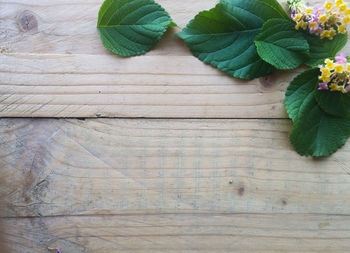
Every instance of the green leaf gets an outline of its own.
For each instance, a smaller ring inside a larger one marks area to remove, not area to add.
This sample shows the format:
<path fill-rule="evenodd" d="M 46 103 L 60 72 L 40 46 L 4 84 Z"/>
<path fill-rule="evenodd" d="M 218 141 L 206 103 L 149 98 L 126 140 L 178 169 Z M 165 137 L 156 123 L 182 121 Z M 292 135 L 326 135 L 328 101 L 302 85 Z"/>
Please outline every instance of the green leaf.
<path fill-rule="evenodd" d="M 299 154 L 307 156 L 310 155 L 316 157 L 328 156 L 335 152 L 345 144 L 350 134 L 350 119 L 339 118 L 329 115 L 322 111 L 318 105 L 314 97 L 304 105 L 300 113 L 298 120 L 294 125 L 290 138 L 291 143 Z"/>
<path fill-rule="evenodd" d="M 293 22 L 285 19 L 270 19 L 264 24 L 260 33 L 255 37 L 255 43 L 259 55 L 262 59 L 271 64 L 278 69 L 292 69 L 296 68 L 307 60 L 309 59 L 309 45 L 302 33 L 297 31 Z"/>
<path fill-rule="evenodd" d="M 305 64 L 309 66 L 314 67 L 318 65 L 318 64 L 322 64 L 326 58 L 334 58 L 339 51 L 345 46 L 348 40 L 348 35 L 346 34 L 339 34 L 334 37 L 332 41 L 326 38 L 322 39 L 321 40 L 319 36 L 312 35 L 308 33 L 310 32 L 303 32 L 305 37 L 309 44 L 310 48 L 310 55 L 311 59 L 308 60 Z"/>
<path fill-rule="evenodd" d="M 97 25 L 103 45 L 109 50 L 121 56 L 130 56 L 139 55 L 145 53 L 154 47 L 166 31 L 169 25 L 174 25 L 168 13 L 158 4 L 151 0 L 105 0 L 100 9 L 98 17 L 98 25 Z"/>
<path fill-rule="evenodd" d="M 316 69 L 311 69 L 306 71 L 294 78 L 287 89 L 285 100 L 286 111 L 294 123 L 298 120 L 300 112 L 313 98 L 318 85 L 318 77 L 320 73 L 318 68 L 314 68 Z"/>
<path fill-rule="evenodd" d="M 272 66 L 261 59 L 258 54 L 254 43 L 254 39 L 259 32 L 264 22 L 271 18 L 283 18 L 288 19 L 288 16 L 276 0 L 222 0 L 216 7 L 208 11 L 200 12 L 187 26 L 178 36 L 183 39 L 194 55 L 203 61 L 237 78 L 251 79 L 269 74 L 273 70 Z"/>
<path fill-rule="evenodd" d="M 317 102 L 321 108 L 323 110 L 327 113 L 336 116 L 341 117 L 345 117 L 349 118 L 350 116 L 350 95 L 348 94 L 344 94 L 338 91 L 321 90 L 316 92 L 315 97 Z"/>
<path fill-rule="evenodd" d="M 316 157 L 323 156 L 327 156 L 333 153 L 338 149 L 345 144 L 347 139 L 350 134 L 350 120 L 330 115 L 323 111 L 318 104 L 315 97 L 317 92 L 319 69 L 315 68 L 306 71 L 299 75 L 292 81 L 287 90 L 285 102 L 287 111 L 294 124 L 292 132 L 289 139 L 299 154 L 307 156 L 311 155 Z"/>
<path fill-rule="evenodd" d="M 249 26 L 254 23 L 258 26 L 262 26 L 264 22 L 271 18 L 281 18 L 290 19 L 289 15 L 285 11 L 278 1 L 274 0 L 222 0 L 219 2 L 228 7 L 227 9 L 232 9 L 230 10 L 234 15 L 240 22 L 244 23 Z M 245 18 L 249 17 L 249 19 Z"/>

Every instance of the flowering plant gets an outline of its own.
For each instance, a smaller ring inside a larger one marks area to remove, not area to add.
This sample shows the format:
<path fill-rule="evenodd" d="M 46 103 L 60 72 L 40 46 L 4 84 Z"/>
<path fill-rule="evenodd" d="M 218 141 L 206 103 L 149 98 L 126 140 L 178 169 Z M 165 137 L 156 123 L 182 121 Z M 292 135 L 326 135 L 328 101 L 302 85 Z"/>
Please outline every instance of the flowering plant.
<path fill-rule="evenodd" d="M 350 63 L 348 63 L 345 55 L 343 53 L 335 57 L 335 61 L 328 59 L 325 60 L 324 65 L 319 65 L 320 73 L 321 71 L 321 76 L 319 76 L 320 83 L 319 84 L 318 90 L 325 90 L 338 91 L 344 93 L 348 93 L 350 90 Z"/>
<path fill-rule="evenodd" d="M 286 111 L 293 122 L 293 129 L 290 135 L 290 141 L 300 155 L 328 156 L 344 145 L 350 134 L 350 64 L 345 55 L 339 53 L 348 41 L 347 26 L 350 22 L 350 10 L 343 0 L 326 1 L 322 6 L 309 7 L 301 0 L 286 0 L 290 11 L 288 14 L 277 0 L 221 0 L 214 8 L 198 13 L 177 36 L 184 40 L 194 56 L 207 63 L 236 78 L 251 79 L 267 75 L 276 69 L 291 70 L 304 65 L 312 68 L 294 78 L 288 87 L 285 100 Z M 102 42 L 106 48 L 119 55 L 128 56 L 143 54 L 153 48 L 170 26 L 176 26 L 166 11 L 153 0 L 105 0 L 99 12 L 98 25 Z"/>
<path fill-rule="evenodd" d="M 316 61 L 309 65 L 313 67 L 298 76 L 292 81 L 287 90 L 285 102 L 287 112 L 294 124 L 290 138 L 291 142 L 299 153 L 303 155 L 322 156 L 327 156 L 333 153 L 345 143 L 350 135 L 350 63 L 344 53 L 336 54 L 345 44 L 337 42 L 332 44 L 333 54 L 324 55 L 323 60 L 316 65 Z M 302 1 L 298 0 L 292 0 L 288 2 L 291 12 L 291 18 L 295 23 L 295 30 L 301 30 L 307 36 L 312 36 L 319 46 L 323 43 L 330 43 L 341 36 L 347 36 L 346 32 L 347 26 L 350 21 L 350 11 L 342 0 L 337 0 L 334 2 L 327 1 L 322 7 L 318 6 L 311 8 L 304 5 Z"/>
<path fill-rule="evenodd" d="M 289 0 L 288 3 L 291 9 L 291 17 L 296 23 L 295 29 L 299 29 L 308 30 L 310 34 L 314 34 L 318 36 L 322 39 L 327 38 L 331 40 L 333 39 L 335 35 L 339 33 L 344 34 L 347 32 L 346 27 L 350 21 L 350 11 L 342 0 L 337 0 L 335 3 L 331 2 L 326 2 L 323 7 L 315 6 L 314 8 L 305 6 L 302 1 L 298 0 Z"/>
<path fill-rule="evenodd" d="M 294 124 L 290 140 L 299 154 L 309 156 L 327 156 L 333 153 L 345 143 L 350 134 L 350 82 L 350 66 L 344 54 L 337 55 L 347 42 L 347 26 L 350 22 L 350 11 L 342 0 L 328 1 L 321 6 L 308 7 L 302 0 L 287 0 L 290 13 L 286 13 L 276 0 L 221 0 L 216 7 L 208 11 L 200 12 L 179 35 L 189 47 L 195 56 L 204 61 L 235 77 L 246 79 L 250 79 L 266 75 L 275 69 L 294 69 L 303 64 L 312 68 L 297 76 L 287 88 L 285 103 L 287 112 Z"/>

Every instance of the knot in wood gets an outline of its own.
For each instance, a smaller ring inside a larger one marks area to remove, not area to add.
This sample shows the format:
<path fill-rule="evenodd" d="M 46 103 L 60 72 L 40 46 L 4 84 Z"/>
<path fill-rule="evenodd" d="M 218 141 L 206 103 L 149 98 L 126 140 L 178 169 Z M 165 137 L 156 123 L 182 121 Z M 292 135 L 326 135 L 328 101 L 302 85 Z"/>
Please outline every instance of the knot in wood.
<path fill-rule="evenodd" d="M 240 185 L 242 186 L 239 186 L 238 191 L 239 196 L 243 196 L 245 191 L 245 189 L 244 185 Z"/>
<path fill-rule="evenodd" d="M 269 75 L 259 78 L 259 81 L 261 85 L 265 88 L 268 88 L 272 86 L 276 83 L 276 76 L 274 74 L 270 74 L 272 75 Z"/>
<path fill-rule="evenodd" d="M 38 30 L 37 29 L 38 27 L 38 23 L 37 19 L 33 13 L 27 10 L 26 10 L 19 14 L 18 22 L 20 29 L 25 32 Z"/>

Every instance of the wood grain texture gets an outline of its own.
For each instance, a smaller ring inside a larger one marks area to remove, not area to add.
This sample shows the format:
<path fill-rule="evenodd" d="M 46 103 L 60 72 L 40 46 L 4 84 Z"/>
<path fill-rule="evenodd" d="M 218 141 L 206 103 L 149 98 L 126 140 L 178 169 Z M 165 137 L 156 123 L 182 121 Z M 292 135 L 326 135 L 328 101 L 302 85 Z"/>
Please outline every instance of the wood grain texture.
<path fill-rule="evenodd" d="M 1 195 L 7 196 L 4 217 L 12 217 L 141 213 L 185 213 L 189 212 L 248 213 L 303 213 L 348 215 L 350 210 L 349 196 L 350 192 L 349 145 L 328 159 L 317 160 L 299 157 L 287 141 L 291 123 L 287 120 L 106 120 L 20 120 L 1 120 L 1 146 L 0 150 L 2 177 Z"/>
<path fill-rule="evenodd" d="M 0 34 L 0 117 L 110 117 L 193 118 L 286 118 L 283 102 L 285 89 L 296 72 L 277 72 L 270 76 L 250 81 L 243 81 L 229 77 L 192 56 L 182 41 L 173 35 L 180 29 L 172 29 L 157 47 L 145 56 L 130 58 L 123 58 L 113 55 L 103 48 L 96 28 L 97 12 L 102 1 L 92 0 L 53 1 L 46 0 L 28 1 L 0 0 L 1 7 L 0 16 L 1 21 Z M 213 0 L 197 1 L 193 0 L 185 1 L 159 0 L 181 28 L 199 11 L 213 7 L 217 1 Z M 350 52 L 349 46 L 343 51 Z M 314 4 L 321 1 L 309 1 Z"/>
<path fill-rule="evenodd" d="M 1 0 L 0 2 L 2 9 L 0 13 L 1 20 L 4 25 L 0 27 L 0 40 L 3 50 L 8 52 L 50 54 L 111 54 L 101 44 L 97 29 L 97 19 L 98 11 L 103 1 L 101 0 L 74 0 L 70 1 L 62 0 L 57 1 L 47 0 L 33 0 L 29 1 L 25 0 Z M 181 1 L 163 0 L 158 1 L 170 14 L 179 27 L 183 27 L 201 10 L 212 8 L 217 2 L 217 0 L 204 0 L 200 1 L 192 0 Z M 189 51 L 183 44 L 181 39 L 174 37 L 174 34 L 180 30 L 172 28 L 167 33 L 164 39 L 147 55 L 189 55 Z M 32 21 L 32 25 L 28 25 L 28 21 Z"/>
<path fill-rule="evenodd" d="M 0 28 L 0 42 L 3 50 L 7 52 L 20 53 L 53 54 L 110 54 L 101 44 L 99 36 L 96 28 L 98 11 L 103 1 L 101 0 L 59 0 L 54 1 L 50 0 L 0 0 L 1 7 L 0 18 L 3 24 Z M 213 8 L 219 0 L 180 0 L 176 1 L 170 0 L 157 0 L 168 12 L 180 28 L 170 30 L 154 50 L 150 51 L 147 55 L 170 55 L 178 56 L 183 55 L 188 56 L 190 53 L 179 38 L 174 37 L 174 34 L 184 27 L 198 12 Z M 324 3 L 324 0 L 312 0 L 307 2 L 311 5 Z M 350 46 L 347 46 L 347 52 Z M 284 1 L 279 1 L 284 4 Z"/>
<path fill-rule="evenodd" d="M 247 82 L 234 79 L 221 73 L 217 70 L 207 66 L 192 56 L 172 56 L 170 61 L 168 56 L 146 56 L 116 60 L 115 56 L 101 55 L 47 55 L 9 54 L 0 56 L 4 62 L 0 76 L 0 116 L 57 117 L 162 117 L 171 118 L 175 117 L 198 118 L 275 118 L 286 117 L 283 104 L 284 92 L 291 74 L 285 73 Z"/>
<path fill-rule="evenodd" d="M 290 126 L 289 120 L 180 120 L 100 119 L 96 120 L 2 119 L 0 123 L 0 195 L 3 199 L 1 219 L 6 227 L 7 242 L 12 252 L 47 253 L 47 247 L 57 247 L 66 252 L 92 252 L 96 253 L 131 252 L 348 252 L 350 248 L 350 205 L 348 201 L 350 192 L 349 144 L 330 158 L 318 160 L 298 157 L 289 144 L 287 137 Z"/>
<path fill-rule="evenodd" d="M 245 253 L 249 252 L 272 253 L 290 252 L 301 253 L 321 252 L 326 253 L 344 253 L 350 251 L 350 216 L 317 215 L 281 214 L 272 215 L 252 214 L 206 214 L 194 213 L 190 214 L 126 215 L 74 216 L 9 219 L 5 221 L 9 248 L 14 252 L 39 253 L 48 253 L 47 248 L 59 248 L 64 253 L 106 253 L 127 252 L 158 253 L 171 252 L 193 253 L 197 252 L 210 253 L 216 252 L 223 253 L 230 252 Z"/>
<path fill-rule="evenodd" d="M 141 57 L 123 58 L 111 54 L 102 47 L 96 28 L 97 12 L 102 0 L 0 0 L 0 117 L 143 117 L 167 119 L 0 119 L 0 227 L 0 243 L 2 252 L 2 236 L 11 253 L 49 253 L 48 248 L 60 248 L 62 253 L 175 252 L 276 252 L 350 252 L 350 187 L 349 144 L 329 158 L 317 160 L 298 156 L 287 140 L 292 124 L 286 117 L 283 104 L 284 92 L 289 82 L 297 72 L 279 72 L 267 77 L 246 82 L 231 78 L 194 58 L 183 43 L 173 36 L 179 29 L 171 29 L 154 50 Z M 213 7 L 217 0 L 187 1 L 158 0 L 170 13 L 176 23 L 182 28 L 198 11 Z M 344 51 L 350 53 L 349 45 Z M 323 1 L 308 1 L 313 4 Z"/>

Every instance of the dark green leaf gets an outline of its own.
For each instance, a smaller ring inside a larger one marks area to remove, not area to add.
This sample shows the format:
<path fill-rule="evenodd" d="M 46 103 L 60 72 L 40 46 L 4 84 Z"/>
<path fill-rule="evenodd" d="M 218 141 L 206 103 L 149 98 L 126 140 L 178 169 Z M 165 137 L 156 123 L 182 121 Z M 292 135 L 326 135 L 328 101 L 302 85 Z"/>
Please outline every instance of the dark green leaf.
<path fill-rule="evenodd" d="M 302 33 L 298 32 L 295 28 L 295 25 L 292 21 L 284 19 L 270 19 L 264 24 L 260 33 L 255 37 L 255 43 L 259 56 L 265 61 L 271 64 L 278 69 L 292 69 L 296 68 L 307 60 L 309 59 L 309 45 Z"/>
<path fill-rule="evenodd" d="M 317 90 L 318 83 L 319 69 L 315 68 L 316 69 L 311 69 L 306 71 L 294 78 L 287 89 L 285 100 L 285 104 L 287 112 L 290 118 L 295 122 L 298 120 L 299 114 L 303 107 L 309 103 L 309 101 L 313 99 L 315 93 L 313 92 Z"/>
<path fill-rule="evenodd" d="M 321 40 L 319 36 L 316 36 L 312 35 L 307 32 L 304 32 L 304 35 L 308 42 L 310 47 L 310 55 L 311 59 L 306 62 L 307 65 L 313 67 L 317 66 L 318 64 L 322 64 L 326 58 L 334 58 L 339 51 L 346 45 L 348 39 L 348 35 L 346 34 L 339 34 L 334 37 L 332 41 L 326 38 L 322 39 Z"/>
<path fill-rule="evenodd" d="M 232 76 L 245 79 L 250 79 L 269 74 L 273 70 L 272 66 L 261 59 L 257 53 L 254 43 L 254 39 L 259 32 L 264 22 L 271 18 L 289 18 L 276 0 L 222 0 L 216 7 L 210 10 L 199 13 L 178 36 L 182 38 L 191 50 L 193 54 L 201 60 L 216 67 Z"/>
<path fill-rule="evenodd" d="M 348 94 L 344 94 L 338 91 L 320 90 L 321 91 L 317 91 L 315 95 L 317 102 L 321 108 L 321 109 L 330 114 L 335 116 L 342 117 L 350 117 L 350 95 Z"/>
<path fill-rule="evenodd" d="M 335 152 L 345 144 L 350 134 L 350 119 L 339 118 L 326 114 L 318 105 L 314 97 L 305 104 L 300 112 L 298 120 L 294 125 L 290 138 L 291 142 L 299 154 L 307 156 L 310 155 L 316 157 L 328 156 Z"/>
<path fill-rule="evenodd" d="M 109 50 L 121 56 L 130 56 L 143 54 L 153 48 L 161 38 L 167 29 L 169 25 L 173 25 L 171 19 L 166 11 L 158 4 L 151 0 L 105 0 L 100 9 L 98 20 L 98 27 L 103 45 Z"/>

